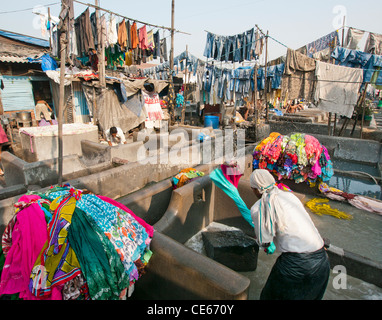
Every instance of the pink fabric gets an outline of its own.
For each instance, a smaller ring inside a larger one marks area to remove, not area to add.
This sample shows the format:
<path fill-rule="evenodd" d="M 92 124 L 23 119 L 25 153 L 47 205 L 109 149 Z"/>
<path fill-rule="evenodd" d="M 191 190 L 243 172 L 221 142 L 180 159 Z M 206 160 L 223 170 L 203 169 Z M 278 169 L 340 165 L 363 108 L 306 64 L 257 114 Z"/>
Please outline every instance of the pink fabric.
<path fill-rule="evenodd" d="M 142 219 L 138 217 L 129 209 L 120 203 L 110 198 L 104 196 L 98 195 L 99 198 L 119 208 L 133 216 L 138 222 L 138 223 L 144 227 L 146 231 L 150 238 L 154 237 L 153 236 L 154 230 L 153 226 L 152 226 L 148 224 Z"/>
<path fill-rule="evenodd" d="M 29 290 L 29 283 L 31 271 L 40 252 L 48 238 L 47 225 L 44 213 L 36 202 L 20 211 L 17 215 L 16 222 L 12 232 L 12 245 L 7 255 L 1 277 L 0 286 L 0 295 L 5 294 L 10 294 L 19 293 L 20 298 L 26 300 L 42 300 L 33 295 Z M 54 290 L 48 300 L 61 300 L 62 296 L 60 290 Z M 36 196 L 24 196 L 19 199 L 26 202 L 29 200 L 36 199 Z"/>
<path fill-rule="evenodd" d="M 8 139 L 6 134 L 2 126 L 0 124 L 0 144 L 3 143 L 9 142 L 8 141 Z"/>
<path fill-rule="evenodd" d="M 143 26 L 143 27 L 139 29 L 139 45 L 142 50 L 148 49 L 147 34 L 146 26 Z"/>
<path fill-rule="evenodd" d="M 243 175 L 243 174 L 239 172 L 239 171 L 236 167 L 232 167 L 222 164 L 221 167 L 222 172 L 226 179 L 230 182 L 237 188 L 240 180 Z"/>

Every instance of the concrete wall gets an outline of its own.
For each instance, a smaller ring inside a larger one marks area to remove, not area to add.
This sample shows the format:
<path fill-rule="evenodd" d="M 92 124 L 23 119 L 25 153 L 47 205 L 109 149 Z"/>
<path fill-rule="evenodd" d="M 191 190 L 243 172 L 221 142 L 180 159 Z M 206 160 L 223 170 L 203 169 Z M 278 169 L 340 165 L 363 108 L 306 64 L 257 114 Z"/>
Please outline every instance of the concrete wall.
<path fill-rule="evenodd" d="M 270 120 L 269 123 L 271 132 L 278 132 L 285 135 L 288 135 L 295 132 L 302 132 L 308 134 L 328 135 L 328 124 L 322 123 L 306 123 L 295 121 L 280 121 Z M 363 135 L 363 139 L 376 140 L 374 141 L 381 142 L 382 140 L 382 130 L 373 130 L 364 128 Z M 353 125 L 352 121 L 351 123 L 343 133 L 341 137 L 350 137 Z M 352 137 L 355 138 L 360 138 L 360 129 L 356 128 Z M 335 134 L 337 137 L 341 127 L 337 125 Z M 333 129 L 333 122 L 331 128 Z"/>
<path fill-rule="evenodd" d="M 23 158 L 28 162 L 33 162 L 58 158 L 58 138 L 56 135 L 46 136 L 31 136 L 24 134 L 20 129 L 20 136 L 23 152 Z M 93 131 L 74 134 L 64 134 L 62 139 L 63 143 L 63 155 L 75 155 L 82 156 L 81 140 L 89 140 L 94 142 L 98 142 L 98 131 L 96 126 Z"/>
<path fill-rule="evenodd" d="M 330 152 L 333 156 L 333 158 L 338 159 L 352 161 L 367 164 L 377 164 L 381 162 L 381 143 L 377 141 L 364 139 L 360 139 L 344 137 L 339 137 L 329 136 L 325 135 L 313 134 Z"/>

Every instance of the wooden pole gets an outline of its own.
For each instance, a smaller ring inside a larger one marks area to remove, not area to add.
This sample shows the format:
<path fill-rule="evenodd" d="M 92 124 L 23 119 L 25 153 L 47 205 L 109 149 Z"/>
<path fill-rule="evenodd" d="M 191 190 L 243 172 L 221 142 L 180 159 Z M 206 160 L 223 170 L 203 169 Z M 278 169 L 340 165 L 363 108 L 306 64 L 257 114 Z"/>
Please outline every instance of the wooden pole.
<path fill-rule="evenodd" d="M 60 46 L 61 50 L 60 61 L 60 82 L 59 107 L 57 112 L 58 130 L 58 184 L 62 186 L 63 178 L 63 137 L 63 114 L 65 98 L 65 84 L 64 86 L 65 76 L 66 53 L 68 38 L 67 22 L 68 16 L 66 16 L 64 23 L 64 27 L 61 32 L 60 39 Z M 64 0 L 62 0 L 62 6 L 66 5 Z"/>
<path fill-rule="evenodd" d="M 102 88 L 106 88 L 105 69 L 105 59 L 104 38 L 104 32 L 103 27 L 100 20 L 100 13 L 98 8 L 99 6 L 99 0 L 95 0 L 96 12 L 96 16 L 98 35 L 98 48 L 97 52 L 99 59 L 98 67 L 99 71 L 99 75 L 100 85 Z"/>
<path fill-rule="evenodd" d="M 364 101 L 365 103 L 366 94 L 368 86 L 369 83 L 366 83 L 364 90 L 364 92 L 362 98 L 361 104 L 362 108 L 362 113 L 361 124 L 360 139 L 364 138 L 363 137 L 363 130 L 364 122 L 365 110 L 365 106 Z"/>
<path fill-rule="evenodd" d="M 187 66 L 188 60 L 188 44 L 186 47 L 187 56 L 186 60 L 185 75 L 184 92 L 184 103 L 182 107 L 181 122 L 182 126 L 183 125 L 185 120 L 186 102 L 186 98 L 187 82 L 187 76 L 188 70 Z"/>
<path fill-rule="evenodd" d="M 173 100 L 169 105 L 171 107 L 169 108 L 170 116 L 170 122 L 172 125 L 175 121 L 175 99 L 174 84 L 173 80 L 174 60 L 174 32 L 175 6 L 175 0 L 172 0 L 171 22 L 171 40 L 170 61 L 170 81 L 172 84 L 173 92 L 172 97 L 169 98 Z"/>
<path fill-rule="evenodd" d="M 267 72 L 268 54 L 268 43 L 269 31 L 267 31 L 266 40 L 266 44 L 265 42 L 266 47 L 265 60 L 265 86 L 264 91 L 265 95 L 266 113 L 266 120 L 268 123 L 269 117 L 269 113 L 268 98 L 268 90 L 267 86 L 268 86 L 267 76 Z"/>

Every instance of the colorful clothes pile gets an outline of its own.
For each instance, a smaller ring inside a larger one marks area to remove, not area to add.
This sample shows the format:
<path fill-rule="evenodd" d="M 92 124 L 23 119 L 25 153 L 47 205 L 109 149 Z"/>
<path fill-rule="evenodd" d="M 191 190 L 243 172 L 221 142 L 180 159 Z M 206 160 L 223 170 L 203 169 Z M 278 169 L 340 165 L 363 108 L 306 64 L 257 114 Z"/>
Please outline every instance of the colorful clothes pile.
<path fill-rule="evenodd" d="M 204 176 L 204 172 L 198 171 L 196 169 L 192 168 L 188 168 L 180 171 L 172 180 L 173 189 L 176 189 L 181 187 L 191 182 L 197 178 L 200 177 Z"/>
<path fill-rule="evenodd" d="M 46 193 L 34 192 L 20 198 L 20 202 L 16 204 L 17 212 L 6 228 L 2 240 L 2 251 L 4 262 L 0 284 L 0 295 L 8 295 L 19 294 L 19 299 L 32 300 L 80 300 L 108 300 L 126 299 L 126 296 L 131 296 L 135 283 L 145 271 L 146 266 L 151 256 L 150 243 L 153 236 L 153 228 L 120 203 L 108 198 L 84 192 L 68 186 L 50 188 Z"/>
<path fill-rule="evenodd" d="M 256 146 L 253 156 L 253 169 L 266 169 L 278 176 L 278 180 L 285 179 L 293 180 L 297 183 L 305 182 L 314 183 L 319 179 L 323 181 L 328 181 L 333 175 L 333 169 L 329 154 L 325 146 L 321 145 L 317 139 L 309 135 L 298 133 L 293 134 L 289 136 L 274 132 Z"/>

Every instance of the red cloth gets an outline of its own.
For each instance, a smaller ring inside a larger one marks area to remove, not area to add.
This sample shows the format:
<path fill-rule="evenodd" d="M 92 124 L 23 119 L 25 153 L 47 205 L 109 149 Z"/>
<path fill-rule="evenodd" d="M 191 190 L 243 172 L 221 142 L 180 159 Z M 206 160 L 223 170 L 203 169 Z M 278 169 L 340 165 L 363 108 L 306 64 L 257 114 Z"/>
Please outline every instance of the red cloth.
<path fill-rule="evenodd" d="M 221 167 L 222 172 L 226 179 L 229 181 L 237 188 L 239 183 L 240 179 L 243 175 L 238 169 L 237 167 L 232 167 L 222 164 Z"/>
<path fill-rule="evenodd" d="M 138 222 L 138 223 L 144 227 L 146 231 L 150 238 L 154 237 L 153 236 L 154 230 L 153 226 L 152 226 L 148 224 L 142 219 L 138 217 L 129 209 L 125 206 L 118 202 L 110 198 L 104 196 L 98 195 L 99 198 L 119 208 L 133 216 Z"/>

